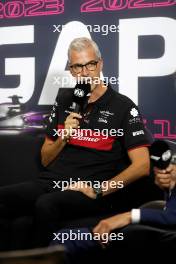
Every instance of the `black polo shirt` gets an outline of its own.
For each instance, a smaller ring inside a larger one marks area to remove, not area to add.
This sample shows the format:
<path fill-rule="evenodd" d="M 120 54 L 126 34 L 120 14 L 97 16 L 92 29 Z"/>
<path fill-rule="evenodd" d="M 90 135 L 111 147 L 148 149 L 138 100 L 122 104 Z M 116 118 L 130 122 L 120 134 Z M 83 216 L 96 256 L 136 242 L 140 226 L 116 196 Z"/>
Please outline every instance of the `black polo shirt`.
<path fill-rule="evenodd" d="M 91 181 L 96 180 L 102 181 L 107 180 L 113 177 L 118 173 L 125 169 L 130 163 L 127 153 L 129 150 L 149 145 L 149 141 L 146 135 L 145 129 L 137 106 L 127 97 L 114 91 L 111 87 L 108 87 L 106 91 L 96 102 L 87 105 L 82 114 L 83 118 L 80 122 L 80 129 L 74 132 L 70 140 L 54 161 L 48 167 L 48 171 L 53 173 L 59 175 L 59 179 L 67 180 L 71 177 L 74 181 L 78 179 Z M 66 118 L 73 110 L 73 89 L 61 89 L 57 97 L 49 118 L 46 134 L 49 139 L 55 141 L 61 134 L 62 129 L 64 129 L 64 122 Z M 59 133 L 55 134 L 57 130 Z"/>

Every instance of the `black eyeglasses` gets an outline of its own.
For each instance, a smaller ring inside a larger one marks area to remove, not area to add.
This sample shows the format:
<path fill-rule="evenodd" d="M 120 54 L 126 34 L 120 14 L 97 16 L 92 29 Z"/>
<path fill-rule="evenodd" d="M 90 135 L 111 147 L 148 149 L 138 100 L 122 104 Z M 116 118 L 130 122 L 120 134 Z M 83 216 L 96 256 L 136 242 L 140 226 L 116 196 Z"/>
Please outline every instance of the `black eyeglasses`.
<path fill-rule="evenodd" d="M 95 60 L 91 61 L 83 65 L 84 64 L 76 64 L 70 65 L 70 67 L 74 72 L 74 73 L 78 74 L 82 72 L 84 65 L 88 71 L 92 71 L 96 70 L 98 62 L 99 61 L 93 61 Z"/>

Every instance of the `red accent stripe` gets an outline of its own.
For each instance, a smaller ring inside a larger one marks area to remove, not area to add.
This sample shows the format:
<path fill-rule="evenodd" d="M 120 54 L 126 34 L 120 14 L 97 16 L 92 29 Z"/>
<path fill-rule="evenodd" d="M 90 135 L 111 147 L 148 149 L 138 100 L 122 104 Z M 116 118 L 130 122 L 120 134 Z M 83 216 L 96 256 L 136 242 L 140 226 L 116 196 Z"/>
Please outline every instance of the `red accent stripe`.
<path fill-rule="evenodd" d="M 74 131 L 77 131 L 77 134 L 73 135 L 70 139 L 68 143 L 69 144 L 83 147 L 96 149 L 97 150 L 105 150 L 107 151 L 112 149 L 112 146 L 116 138 L 117 137 L 112 137 L 100 134 L 90 129 L 77 129 Z M 60 130 L 64 129 L 64 125 L 58 125 L 58 130 Z"/>
<path fill-rule="evenodd" d="M 60 124 L 56 127 L 59 129 L 64 129 L 66 127 L 62 124 Z"/>
<path fill-rule="evenodd" d="M 114 139 L 110 139 L 110 138 L 103 139 L 100 137 L 82 137 L 76 138 L 72 137 L 69 142 L 69 144 L 90 148 L 93 148 L 99 150 L 110 150 L 112 149 L 112 145 L 114 141 Z"/>

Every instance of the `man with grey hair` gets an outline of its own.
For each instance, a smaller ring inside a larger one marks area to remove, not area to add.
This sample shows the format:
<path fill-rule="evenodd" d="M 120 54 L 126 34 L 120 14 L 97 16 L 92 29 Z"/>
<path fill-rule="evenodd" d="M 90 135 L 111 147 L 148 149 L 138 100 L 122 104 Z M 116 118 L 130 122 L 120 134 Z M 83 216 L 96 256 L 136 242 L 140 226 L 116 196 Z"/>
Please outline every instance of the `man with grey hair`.
<path fill-rule="evenodd" d="M 71 59 L 71 52 L 74 50 L 78 52 L 82 52 L 81 51 L 86 49 L 88 47 L 93 47 L 96 57 L 96 59 L 101 59 L 101 53 L 98 46 L 97 46 L 96 42 L 91 39 L 85 38 L 87 37 L 83 37 L 81 38 L 77 38 L 73 40 L 69 46 L 68 53 L 68 59 L 70 63 Z"/>
<path fill-rule="evenodd" d="M 67 227 L 72 219 L 76 219 L 84 217 L 98 217 L 100 220 L 104 215 L 123 210 L 126 206 L 133 207 L 127 199 L 126 187 L 130 195 L 130 186 L 137 180 L 149 174 L 149 156 L 148 149 L 149 141 L 146 135 L 141 116 L 137 107 L 129 98 L 116 92 L 108 85 L 104 84 L 100 77 L 103 66 L 103 60 L 97 44 L 93 41 L 87 38 L 76 38 L 71 43 L 68 51 L 69 67 L 72 75 L 78 82 L 78 78 L 89 79 L 91 89 L 90 94 L 81 113 L 74 112 L 73 103 L 73 89 L 64 89 L 61 93 L 59 92 L 49 118 L 46 133 L 46 137 L 41 150 L 41 160 L 46 169 L 35 182 L 24 183 L 9 187 L 4 187 L 0 189 L 0 202 L 9 214 L 9 218 L 13 216 L 9 213 L 16 208 L 15 215 L 24 214 L 27 206 L 29 214 L 34 215 L 36 243 L 36 246 L 45 246 L 53 238 L 53 233 L 67 222 Z M 102 132 L 106 128 L 109 132 L 108 136 L 103 138 Z M 80 133 L 79 135 L 72 135 L 73 129 Z M 90 133 L 86 136 L 84 134 L 88 129 Z M 114 193 L 118 194 L 114 200 Z M 0 216 L 3 217 L 3 212 L 1 211 Z M 87 181 L 92 184 L 86 184 Z M 63 187 L 63 184 L 69 183 Z"/>

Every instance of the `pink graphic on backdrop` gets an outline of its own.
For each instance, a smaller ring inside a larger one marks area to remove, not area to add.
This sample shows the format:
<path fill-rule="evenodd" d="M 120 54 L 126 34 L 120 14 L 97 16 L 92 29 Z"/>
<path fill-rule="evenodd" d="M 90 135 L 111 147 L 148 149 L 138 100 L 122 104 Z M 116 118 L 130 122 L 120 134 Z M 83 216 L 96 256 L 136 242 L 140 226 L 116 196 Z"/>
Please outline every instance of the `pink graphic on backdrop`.
<path fill-rule="evenodd" d="M 174 0 L 154 0 L 149 2 L 146 0 L 101 0 L 87 0 L 86 2 L 82 4 L 80 10 L 82 11 L 80 12 L 85 12 L 89 13 L 93 12 L 112 11 L 116 11 L 124 9 L 137 9 L 150 8 L 167 7 L 176 5 L 176 1 Z"/>
<path fill-rule="evenodd" d="M 152 134 L 154 138 L 159 139 L 165 139 L 176 140 L 176 126 L 173 126 L 172 121 L 163 119 L 157 119 L 151 120 L 143 119 L 143 122 L 145 126 Z M 156 131 L 160 131 L 160 133 L 155 133 Z M 174 132 L 175 130 L 175 134 Z M 154 125 L 156 126 L 153 126 Z"/>
<path fill-rule="evenodd" d="M 165 138 L 170 139 L 176 139 L 176 132 L 175 134 L 171 133 L 171 122 L 168 120 L 154 120 L 154 124 L 159 125 L 161 129 L 161 132 L 153 135 L 155 136 L 153 137 L 160 139 L 165 139 L 163 138 L 167 139 Z"/>
<path fill-rule="evenodd" d="M 11 0 L 13 1 L 3 2 L 5 3 L 0 2 L 0 19 L 18 18 L 23 17 L 48 16 L 53 15 L 60 14 L 64 13 L 64 0 L 32 0 L 20 1 L 14 0 L 16 1 Z"/>

